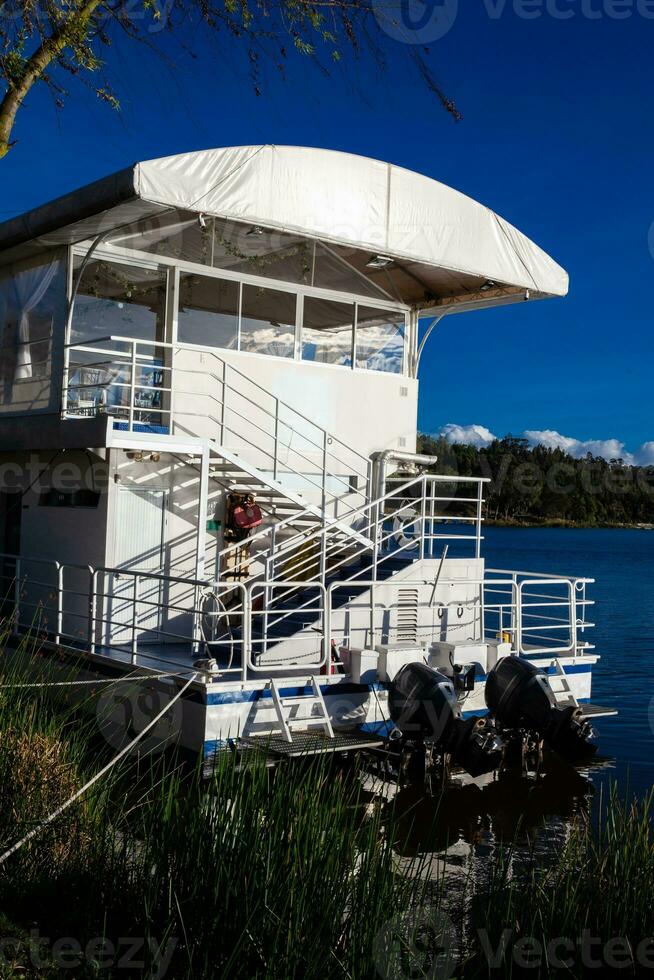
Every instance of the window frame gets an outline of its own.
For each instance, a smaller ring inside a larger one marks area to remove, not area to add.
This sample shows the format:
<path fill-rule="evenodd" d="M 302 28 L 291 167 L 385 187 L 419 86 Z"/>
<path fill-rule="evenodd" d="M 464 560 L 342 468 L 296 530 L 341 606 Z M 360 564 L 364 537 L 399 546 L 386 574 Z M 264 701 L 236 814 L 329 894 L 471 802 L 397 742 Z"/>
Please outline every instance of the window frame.
<path fill-rule="evenodd" d="M 185 273 L 236 282 L 239 286 L 238 342 L 234 352 L 244 356 L 272 358 L 285 363 L 298 363 L 341 371 L 350 371 L 394 377 L 407 376 L 409 360 L 410 306 L 389 300 L 376 299 L 363 295 L 294 283 L 206 266 L 186 261 L 120 247 L 102 242 L 93 252 L 93 259 L 127 265 L 135 264 L 145 269 L 168 270 L 165 338 L 167 342 L 178 344 L 177 331 L 179 291 L 179 276 Z M 288 357 L 241 349 L 241 332 L 243 285 L 279 290 L 296 296 L 296 315 L 294 357 Z M 342 365 L 307 361 L 301 358 L 304 297 L 310 297 L 353 305 L 355 309 L 352 342 L 352 367 Z M 357 323 L 359 306 L 371 307 L 404 317 L 404 339 L 401 371 L 397 373 L 357 367 Z M 89 240 L 71 246 L 71 267 L 78 256 L 84 257 L 92 244 Z M 196 345 L 183 343 L 184 347 L 203 349 L 204 345 Z M 215 347 L 207 349 L 219 351 L 226 348 Z"/>

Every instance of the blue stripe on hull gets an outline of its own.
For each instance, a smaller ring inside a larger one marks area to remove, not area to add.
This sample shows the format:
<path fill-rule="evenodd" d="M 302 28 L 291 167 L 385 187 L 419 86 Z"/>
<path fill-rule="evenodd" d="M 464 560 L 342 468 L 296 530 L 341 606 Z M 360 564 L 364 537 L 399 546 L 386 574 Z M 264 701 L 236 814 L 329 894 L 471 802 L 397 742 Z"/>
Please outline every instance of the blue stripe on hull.
<path fill-rule="evenodd" d="M 240 691 L 214 692 L 207 691 L 206 702 L 208 706 L 215 706 L 251 703 L 272 698 L 272 694 L 269 688 L 263 688 Z M 386 683 L 358 684 L 351 682 L 345 682 L 338 684 L 320 685 L 321 691 L 324 697 L 335 696 L 341 696 L 345 694 L 359 694 L 374 691 L 385 691 L 390 686 Z M 312 694 L 311 687 L 305 685 L 279 689 L 282 697 L 295 697 Z M 566 674 L 592 674 L 591 666 L 580 664 L 575 665 L 566 665 L 564 669 Z M 476 684 L 486 683 L 487 674 L 476 674 L 475 679 Z M 556 675 L 556 668 L 543 669 L 549 675 Z"/>

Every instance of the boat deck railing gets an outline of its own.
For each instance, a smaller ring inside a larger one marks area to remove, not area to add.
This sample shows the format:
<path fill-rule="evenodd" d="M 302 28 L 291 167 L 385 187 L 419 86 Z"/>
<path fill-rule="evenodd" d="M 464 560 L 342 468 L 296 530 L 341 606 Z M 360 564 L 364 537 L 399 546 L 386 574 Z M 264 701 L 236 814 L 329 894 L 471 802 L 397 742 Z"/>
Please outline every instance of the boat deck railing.
<path fill-rule="evenodd" d="M 405 642 L 424 646 L 438 638 L 453 642 L 507 642 L 515 654 L 582 657 L 593 649 L 586 639 L 588 609 L 593 603 L 585 593 L 592 579 L 492 570 L 477 578 L 440 577 L 436 583 L 422 579 L 337 581 L 330 584 L 284 580 L 224 583 L 139 570 L 98 567 L 5 554 L 0 554 L 0 612 L 8 633 L 95 656 L 157 671 L 190 668 L 197 659 L 213 656 L 219 664 L 219 680 L 240 682 L 281 669 L 285 672 L 326 669 L 333 644 L 374 649 L 375 644 Z M 275 642 L 284 646 L 283 659 L 275 659 Z"/>

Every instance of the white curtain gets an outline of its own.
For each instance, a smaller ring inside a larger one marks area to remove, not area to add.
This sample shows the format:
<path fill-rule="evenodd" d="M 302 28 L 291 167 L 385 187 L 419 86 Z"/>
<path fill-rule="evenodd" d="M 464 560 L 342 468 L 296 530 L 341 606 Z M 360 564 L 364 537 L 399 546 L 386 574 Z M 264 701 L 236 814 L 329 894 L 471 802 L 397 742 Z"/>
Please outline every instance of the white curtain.
<path fill-rule="evenodd" d="M 32 377 L 32 361 L 30 341 L 30 314 L 39 304 L 46 294 L 60 267 L 60 260 L 56 259 L 48 264 L 21 271 L 12 279 L 16 302 L 15 308 L 17 329 L 16 340 L 16 357 L 14 369 L 14 380 L 28 379 Z"/>

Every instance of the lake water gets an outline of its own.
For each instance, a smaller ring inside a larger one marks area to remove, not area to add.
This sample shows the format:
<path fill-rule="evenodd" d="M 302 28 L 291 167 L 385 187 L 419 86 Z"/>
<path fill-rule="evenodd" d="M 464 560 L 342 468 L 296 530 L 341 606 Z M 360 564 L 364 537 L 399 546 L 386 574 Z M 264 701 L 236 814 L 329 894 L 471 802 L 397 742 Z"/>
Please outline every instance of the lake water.
<path fill-rule="evenodd" d="M 593 702 L 619 709 L 619 717 L 600 719 L 593 723 L 599 734 L 600 755 L 607 764 L 594 770 L 593 781 L 600 785 L 616 778 L 622 789 L 642 793 L 654 783 L 654 531 L 611 529 L 489 528 L 485 530 L 484 554 L 489 567 L 589 577 L 597 581 L 589 587 L 588 596 L 597 604 L 588 611 L 588 618 L 597 625 L 587 635 L 602 658 L 593 670 Z"/>

